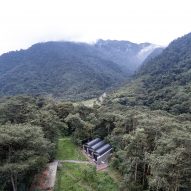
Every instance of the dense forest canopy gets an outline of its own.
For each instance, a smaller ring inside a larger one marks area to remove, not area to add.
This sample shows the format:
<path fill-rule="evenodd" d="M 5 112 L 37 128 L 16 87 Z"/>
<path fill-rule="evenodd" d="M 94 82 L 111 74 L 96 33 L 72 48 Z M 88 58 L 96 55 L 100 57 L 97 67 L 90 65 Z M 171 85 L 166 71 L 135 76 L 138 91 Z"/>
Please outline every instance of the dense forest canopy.
<path fill-rule="evenodd" d="M 185 36 L 174 41 L 158 56 L 150 60 L 142 65 L 139 71 L 132 81 L 111 96 L 111 101 L 118 102 L 127 106 L 139 105 L 148 106 L 152 109 L 160 109 L 165 110 L 174 114 L 191 114 L 191 50 L 191 33 Z"/>
<path fill-rule="evenodd" d="M 145 63 L 136 74 L 132 80 L 125 85 L 119 88 L 105 98 L 102 104 L 95 103 L 93 107 L 88 107 L 79 103 L 66 102 L 46 97 L 39 96 L 21 96 L 5 97 L 0 99 L 0 190 L 10 190 L 15 187 L 18 190 L 25 190 L 30 187 L 31 181 L 35 174 L 42 169 L 46 162 L 54 160 L 56 145 L 59 136 L 71 136 L 74 143 L 81 146 L 83 139 L 98 137 L 105 139 L 112 144 L 114 150 L 110 162 L 111 166 L 121 174 L 120 191 L 191 191 L 191 94 L 191 33 L 174 41 L 164 50 L 154 58 L 153 57 Z"/>
<path fill-rule="evenodd" d="M 120 173 L 123 178 L 121 179 L 120 190 L 147 190 L 149 187 L 151 191 L 157 189 L 174 191 L 181 188 L 189 190 L 191 184 L 190 180 L 191 172 L 190 156 L 191 136 L 191 121 L 186 120 L 183 116 L 175 116 L 165 111 L 152 111 L 148 108 L 139 106 L 131 107 L 127 107 L 118 103 L 112 104 L 96 105 L 92 108 L 67 102 L 63 102 L 47 99 L 40 97 L 22 97 L 3 98 L 0 105 L 0 123 L 1 136 L 0 147 L 1 154 L 0 160 L 1 190 L 11 190 L 13 183 L 18 189 L 25 190 L 30 186 L 32 179 L 36 173 L 42 169 L 48 160 L 52 161 L 55 155 L 56 143 L 59 136 L 71 136 L 74 143 L 81 145 L 83 140 L 88 138 L 99 137 L 106 139 L 111 143 L 114 149 L 113 155 L 111 159 L 111 165 Z M 11 158 L 7 154 L 11 152 Z M 28 179 L 24 179 L 27 175 Z"/>
<path fill-rule="evenodd" d="M 116 151 L 113 158 L 113 165 L 123 174 L 124 178 L 122 188 L 129 190 L 160 190 L 164 191 L 169 190 L 191 190 L 191 181 L 190 177 L 191 167 L 190 149 L 191 141 L 191 67 L 191 33 L 174 41 L 159 55 L 144 63 L 132 81 L 111 94 L 107 98 L 104 104 L 101 108 L 102 111 L 108 111 L 118 117 L 123 119 L 108 137 L 111 142 L 115 147 Z"/>

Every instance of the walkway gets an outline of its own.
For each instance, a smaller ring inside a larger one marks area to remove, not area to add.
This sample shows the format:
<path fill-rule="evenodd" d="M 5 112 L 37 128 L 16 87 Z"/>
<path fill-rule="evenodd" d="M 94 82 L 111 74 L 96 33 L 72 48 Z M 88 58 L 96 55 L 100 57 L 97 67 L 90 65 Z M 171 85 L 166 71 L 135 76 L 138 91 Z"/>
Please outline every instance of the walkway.
<path fill-rule="evenodd" d="M 54 161 L 54 162 L 47 164 L 46 168 L 40 173 L 37 175 L 36 176 L 33 183 L 31 188 L 30 191 L 38 190 L 42 190 L 53 191 L 56 179 L 56 175 L 58 163 L 58 161 Z"/>
<path fill-rule="evenodd" d="M 57 162 L 63 163 L 67 162 L 68 163 L 72 163 L 85 164 L 90 164 L 94 165 L 95 164 L 89 161 L 85 161 L 73 160 L 60 160 Z"/>

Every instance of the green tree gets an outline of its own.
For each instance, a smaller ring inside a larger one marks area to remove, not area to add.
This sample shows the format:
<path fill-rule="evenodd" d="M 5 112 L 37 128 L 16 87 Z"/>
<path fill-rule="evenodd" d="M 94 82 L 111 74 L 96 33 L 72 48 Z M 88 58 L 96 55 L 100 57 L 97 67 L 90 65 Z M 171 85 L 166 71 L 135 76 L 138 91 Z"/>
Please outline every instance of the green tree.
<path fill-rule="evenodd" d="M 13 97 L 2 100 L 2 102 L 0 105 L 0 123 L 3 124 L 4 124 L 8 122 L 13 123 L 25 123 L 35 118 L 35 112 L 37 109 L 35 101 L 35 99 L 31 97 L 25 96 L 16 96 L 18 97 Z"/>
<path fill-rule="evenodd" d="M 175 129 L 168 134 L 164 134 L 157 142 L 157 146 L 153 153 L 149 157 L 150 162 L 149 162 L 151 169 L 151 175 L 149 181 L 150 187 L 156 190 L 162 190 L 177 191 L 181 188 L 191 190 L 191 178 L 190 180 L 191 174 L 191 134 L 188 128 L 185 132 L 185 130 L 179 130 Z"/>
<path fill-rule="evenodd" d="M 94 127 L 91 123 L 83 121 L 79 116 L 78 114 L 72 115 L 70 113 L 66 119 L 66 123 L 68 124 L 69 132 L 72 136 L 75 143 L 80 144 L 81 144 L 81 141 L 92 136 L 93 127 Z"/>
<path fill-rule="evenodd" d="M 22 181 L 24 176 L 28 173 L 31 175 L 35 172 L 41 169 L 49 160 L 49 151 L 53 149 L 51 143 L 44 138 L 44 135 L 40 127 L 37 127 L 29 125 L 12 125 L 8 124 L 6 125 L 0 126 L 0 174 L 4 176 L 6 186 L 9 187 L 9 183 L 11 183 L 13 191 L 17 191 L 19 186 Z"/>

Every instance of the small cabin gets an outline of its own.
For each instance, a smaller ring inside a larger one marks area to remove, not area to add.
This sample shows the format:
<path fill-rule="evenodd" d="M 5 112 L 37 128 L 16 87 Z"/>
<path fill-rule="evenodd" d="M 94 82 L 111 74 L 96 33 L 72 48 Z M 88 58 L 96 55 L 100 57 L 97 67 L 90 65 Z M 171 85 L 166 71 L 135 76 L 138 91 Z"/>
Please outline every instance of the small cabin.
<path fill-rule="evenodd" d="M 106 163 L 108 160 L 109 156 L 110 156 L 112 151 L 112 147 L 111 145 L 106 143 L 105 141 L 100 139 L 101 138 L 97 138 L 93 140 L 89 142 L 88 142 L 85 144 L 83 146 L 84 151 L 97 163 L 95 164 L 101 165 L 99 164 Z"/>
<path fill-rule="evenodd" d="M 92 158 L 94 152 L 98 149 L 102 147 L 102 146 L 106 144 L 105 141 L 101 141 L 97 143 L 89 148 L 89 153 Z"/>
<path fill-rule="evenodd" d="M 101 139 L 100 138 L 96 138 L 96 139 L 91 140 L 93 141 L 88 142 L 85 144 L 83 146 L 84 151 L 88 154 L 89 154 L 89 148 L 97 143 L 101 141 Z"/>

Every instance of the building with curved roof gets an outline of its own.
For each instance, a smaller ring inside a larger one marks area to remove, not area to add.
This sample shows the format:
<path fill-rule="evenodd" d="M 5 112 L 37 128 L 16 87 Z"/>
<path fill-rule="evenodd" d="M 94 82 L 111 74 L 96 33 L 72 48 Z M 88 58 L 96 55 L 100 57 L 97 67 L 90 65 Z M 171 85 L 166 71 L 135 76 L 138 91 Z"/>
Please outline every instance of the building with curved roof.
<path fill-rule="evenodd" d="M 86 153 L 93 158 L 96 163 L 96 164 L 100 165 L 98 164 L 106 163 L 108 160 L 109 156 L 110 156 L 112 151 L 112 147 L 111 145 L 106 143 L 105 141 L 100 139 L 101 138 L 97 138 L 83 145 L 83 147 Z"/>

